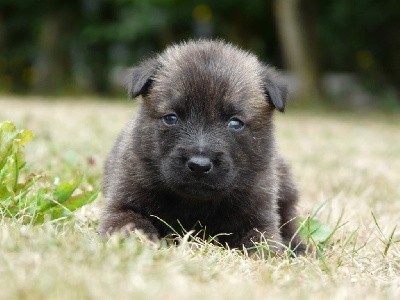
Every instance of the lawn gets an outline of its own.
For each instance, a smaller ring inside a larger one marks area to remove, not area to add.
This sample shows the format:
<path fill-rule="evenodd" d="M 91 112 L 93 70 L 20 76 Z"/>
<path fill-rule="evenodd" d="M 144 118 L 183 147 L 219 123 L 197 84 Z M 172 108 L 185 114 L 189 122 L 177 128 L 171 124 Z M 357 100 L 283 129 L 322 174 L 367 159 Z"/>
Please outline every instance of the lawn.
<path fill-rule="evenodd" d="M 274 299 L 278 298 L 309 299 L 400 299 L 400 229 L 395 228 L 400 222 L 400 114 L 383 114 L 364 111 L 351 112 L 291 111 L 289 106 L 288 112 L 276 117 L 277 137 L 279 148 L 290 164 L 301 194 L 299 213 L 304 217 L 314 214 L 324 224 L 337 230 L 318 257 L 311 255 L 292 259 L 275 257 L 264 260 L 250 259 L 238 251 L 222 249 L 206 243 L 183 241 L 179 247 L 151 243 L 139 235 L 123 242 L 116 236 L 107 242 L 100 241 L 96 233 L 100 210 L 103 204 L 101 196 L 93 203 L 80 209 L 71 220 L 32 226 L 0 217 L 0 299 Z M 36 98 L 22 99 L 2 96 L 0 100 L 0 121 L 10 120 L 20 128 L 31 129 L 36 136 L 25 148 L 27 159 L 27 172 L 44 173 L 67 180 L 79 170 L 98 188 L 101 184 L 102 164 L 123 124 L 135 113 L 135 103 L 128 101 L 108 101 L 96 99 L 60 99 L 53 101 Z"/>

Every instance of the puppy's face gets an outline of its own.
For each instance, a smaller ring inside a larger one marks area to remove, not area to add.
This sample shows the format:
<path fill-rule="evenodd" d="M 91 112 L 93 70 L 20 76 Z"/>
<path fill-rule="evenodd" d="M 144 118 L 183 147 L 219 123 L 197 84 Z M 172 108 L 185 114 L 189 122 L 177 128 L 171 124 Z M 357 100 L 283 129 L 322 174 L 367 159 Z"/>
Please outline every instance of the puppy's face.
<path fill-rule="evenodd" d="M 275 73 L 258 62 L 254 56 L 220 42 L 203 41 L 184 44 L 170 48 L 156 58 L 145 62 L 132 72 L 130 92 L 132 96 L 143 95 L 143 101 L 138 131 L 150 137 L 146 150 L 162 179 L 172 191 L 182 196 L 202 200 L 211 199 L 234 191 L 252 184 L 252 178 L 267 167 L 273 144 L 271 121 L 272 112 L 274 108 L 284 109 L 285 89 L 276 81 Z"/>

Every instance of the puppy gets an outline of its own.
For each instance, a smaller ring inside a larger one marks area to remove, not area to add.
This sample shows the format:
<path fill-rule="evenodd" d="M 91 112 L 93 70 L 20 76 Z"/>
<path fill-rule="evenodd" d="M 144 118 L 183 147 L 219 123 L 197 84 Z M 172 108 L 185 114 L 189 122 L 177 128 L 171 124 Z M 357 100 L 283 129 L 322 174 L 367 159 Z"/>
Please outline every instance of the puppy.
<path fill-rule="evenodd" d="M 203 228 L 208 236 L 226 233 L 218 238 L 220 242 L 231 247 L 250 247 L 261 240 L 273 240 L 269 244 L 279 252 L 283 244 L 296 250 L 304 251 L 296 234 L 296 205 L 298 196 L 286 165 L 277 153 L 273 131 L 273 110 L 284 111 L 287 97 L 287 88 L 273 68 L 264 65 L 253 55 L 221 41 L 200 40 L 182 43 L 168 48 L 160 54 L 143 62 L 131 70 L 129 81 L 129 94 L 132 99 L 141 96 L 140 108 L 135 119 L 130 121 L 120 135 L 106 162 L 104 178 L 104 193 L 106 200 L 99 231 L 102 236 L 128 228 L 132 230 L 139 229 L 151 237 L 163 237 L 171 233 L 169 225 L 177 231 L 182 227 L 187 230 Z"/>

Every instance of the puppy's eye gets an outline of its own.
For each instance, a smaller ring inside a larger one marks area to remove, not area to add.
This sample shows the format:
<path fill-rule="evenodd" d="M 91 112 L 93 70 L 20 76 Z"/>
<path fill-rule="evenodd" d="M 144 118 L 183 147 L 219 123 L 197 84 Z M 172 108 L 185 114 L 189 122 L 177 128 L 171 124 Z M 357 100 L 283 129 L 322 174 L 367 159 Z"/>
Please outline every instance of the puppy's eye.
<path fill-rule="evenodd" d="M 174 114 L 168 114 L 162 117 L 162 119 L 163 123 L 168 126 L 171 126 L 176 124 L 178 119 L 178 117 Z"/>
<path fill-rule="evenodd" d="M 244 127 L 244 123 L 239 119 L 234 117 L 230 119 L 229 118 L 228 124 L 228 128 L 235 130 L 240 130 Z"/>

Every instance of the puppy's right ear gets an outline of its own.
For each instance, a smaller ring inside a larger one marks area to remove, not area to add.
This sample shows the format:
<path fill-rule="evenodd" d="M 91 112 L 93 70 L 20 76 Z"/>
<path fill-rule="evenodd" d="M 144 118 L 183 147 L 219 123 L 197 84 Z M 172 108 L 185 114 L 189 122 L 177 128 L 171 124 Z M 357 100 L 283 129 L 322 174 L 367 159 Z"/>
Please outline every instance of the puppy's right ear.
<path fill-rule="evenodd" d="M 145 61 L 140 64 L 140 65 L 129 70 L 129 74 L 127 80 L 128 94 L 130 98 L 134 98 L 140 95 L 146 95 L 150 87 L 152 82 L 152 78 L 156 71 L 159 64 L 157 58 L 153 58 Z"/>

